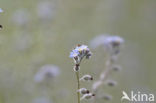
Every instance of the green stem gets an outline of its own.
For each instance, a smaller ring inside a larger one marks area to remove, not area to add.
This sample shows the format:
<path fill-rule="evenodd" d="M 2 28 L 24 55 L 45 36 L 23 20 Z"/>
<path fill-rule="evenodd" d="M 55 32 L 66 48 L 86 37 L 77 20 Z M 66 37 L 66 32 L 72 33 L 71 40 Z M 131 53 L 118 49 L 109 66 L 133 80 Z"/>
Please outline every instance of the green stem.
<path fill-rule="evenodd" d="M 77 90 L 81 89 L 80 88 L 80 84 L 79 77 L 79 71 L 76 72 L 77 82 Z M 80 94 L 81 93 L 77 92 L 78 103 L 80 103 Z"/>

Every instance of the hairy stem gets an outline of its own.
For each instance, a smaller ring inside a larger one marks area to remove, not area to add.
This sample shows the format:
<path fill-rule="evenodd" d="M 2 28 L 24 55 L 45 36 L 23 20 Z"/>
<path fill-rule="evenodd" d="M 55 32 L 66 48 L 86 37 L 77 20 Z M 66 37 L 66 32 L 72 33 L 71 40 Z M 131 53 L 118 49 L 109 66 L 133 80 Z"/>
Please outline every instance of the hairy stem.
<path fill-rule="evenodd" d="M 81 89 L 80 88 L 80 86 L 79 75 L 79 71 L 76 72 L 77 82 L 77 90 Z M 80 103 L 80 93 L 78 91 L 77 94 L 78 103 Z"/>

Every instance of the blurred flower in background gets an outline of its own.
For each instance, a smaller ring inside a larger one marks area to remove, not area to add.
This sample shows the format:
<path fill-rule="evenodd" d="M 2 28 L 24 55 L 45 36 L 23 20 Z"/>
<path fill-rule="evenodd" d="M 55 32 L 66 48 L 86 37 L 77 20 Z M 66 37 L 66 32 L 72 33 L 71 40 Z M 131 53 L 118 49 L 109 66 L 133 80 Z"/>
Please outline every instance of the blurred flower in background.
<path fill-rule="evenodd" d="M 27 26 L 30 22 L 30 13 L 25 9 L 19 9 L 15 11 L 12 17 L 12 22 L 13 20 L 14 25 L 21 27 L 23 27 Z"/>
<path fill-rule="evenodd" d="M 33 43 L 33 40 L 32 35 L 25 33 L 22 34 L 15 38 L 15 47 L 17 51 L 24 51 L 31 47 Z"/>
<path fill-rule="evenodd" d="M 39 83 L 44 81 L 48 81 L 47 82 L 52 80 L 56 77 L 59 76 L 60 72 L 60 68 L 57 66 L 49 64 L 42 66 L 36 74 L 34 78 L 35 82 Z"/>
<path fill-rule="evenodd" d="M 115 55 L 119 53 L 120 51 L 121 46 L 124 42 L 123 38 L 122 38 L 118 36 L 109 36 L 105 38 L 104 41 L 104 46 L 106 47 L 106 51 L 107 49 L 109 53 L 110 52 L 111 55 L 114 55 L 115 53 Z"/>
<path fill-rule="evenodd" d="M 94 49 L 104 44 L 105 41 L 104 41 L 108 34 L 101 34 L 103 35 L 99 35 L 94 38 L 90 41 L 90 47 Z"/>
<path fill-rule="evenodd" d="M 55 4 L 53 2 L 47 1 L 42 1 L 38 3 L 37 8 L 37 14 L 40 20 L 44 21 L 43 22 L 47 21 L 52 20 L 55 15 L 56 9 Z"/>
<path fill-rule="evenodd" d="M 119 36 L 112 36 L 105 34 L 97 36 L 92 40 L 90 42 L 90 46 L 94 49 L 100 46 L 102 46 L 104 49 L 112 54 L 118 54 L 120 50 L 121 46 L 124 42 L 123 38 L 122 38 Z"/>
<path fill-rule="evenodd" d="M 0 13 L 4 12 L 3 11 L 0 7 Z"/>

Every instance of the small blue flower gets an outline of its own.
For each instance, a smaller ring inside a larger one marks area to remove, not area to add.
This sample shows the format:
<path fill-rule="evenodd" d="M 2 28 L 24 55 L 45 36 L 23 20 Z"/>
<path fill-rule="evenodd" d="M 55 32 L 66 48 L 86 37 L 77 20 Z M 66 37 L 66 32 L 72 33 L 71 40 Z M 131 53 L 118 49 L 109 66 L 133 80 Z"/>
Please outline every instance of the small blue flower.
<path fill-rule="evenodd" d="M 73 51 L 72 49 L 72 53 L 71 51 L 69 57 L 74 59 L 74 61 L 76 64 L 80 64 L 81 61 L 85 56 L 87 60 L 88 59 L 91 57 L 91 53 L 88 47 L 89 46 L 83 45 L 80 45 L 76 46 L 76 47 Z"/>
<path fill-rule="evenodd" d="M 73 49 L 71 53 L 70 51 L 70 56 L 68 57 L 73 58 L 79 55 L 79 51 L 75 49 L 74 50 Z"/>
<path fill-rule="evenodd" d="M 0 7 L 0 13 L 4 12 L 3 11 Z"/>
<path fill-rule="evenodd" d="M 82 52 L 84 50 L 88 50 L 88 46 L 84 45 L 82 45 L 80 46 L 75 48 L 75 50 L 80 51 L 78 52 Z"/>

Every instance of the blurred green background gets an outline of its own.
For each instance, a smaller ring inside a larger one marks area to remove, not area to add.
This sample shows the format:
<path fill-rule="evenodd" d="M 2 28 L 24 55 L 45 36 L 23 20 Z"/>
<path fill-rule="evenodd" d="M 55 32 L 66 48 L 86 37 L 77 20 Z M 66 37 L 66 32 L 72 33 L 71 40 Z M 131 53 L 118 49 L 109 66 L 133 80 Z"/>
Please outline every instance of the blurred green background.
<path fill-rule="evenodd" d="M 156 93 L 156 81 L 155 83 L 156 75 L 155 76 L 156 69 L 155 67 L 156 51 L 156 0 L 0 0 L 0 7 L 5 11 L 0 14 L 0 24 L 4 26 L 0 33 L 0 103 L 72 103 L 76 102 L 76 95 L 75 91 L 76 85 L 76 79 L 72 68 L 74 64 L 72 59 L 69 58 L 69 53 L 76 44 L 84 44 L 89 45 L 90 40 L 101 34 L 117 35 L 123 37 L 125 41 L 124 47 L 120 55 L 118 63 L 123 68 L 121 72 L 112 75 L 115 80 L 118 81 L 118 85 L 114 88 L 104 86 L 103 88 L 105 92 L 111 94 L 114 99 L 108 103 L 121 103 L 120 99 L 122 95 L 122 90 L 126 90 L 129 94 L 131 90 L 145 92 Z M 81 75 L 88 73 L 92 74 L 95 78 L 96 81 L 100 73 L 104 68 L 105 60 L 105 53 L 101 49 L 91 50 L 94 54 L 90 60 L 85 60 L 81 66 Z M 53 80 L 50 85 L 36 84 L 33 78 L 42 65 L 53 64 L 60 67 L 60 75 Z M 33 102 L 41 99 L 44 98 L 54 102 Z M 92 83 L 87 84 L 81 84 L 90 88 Z"/>

